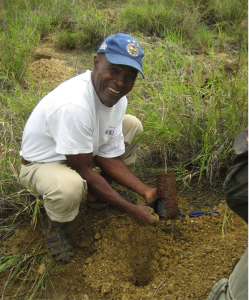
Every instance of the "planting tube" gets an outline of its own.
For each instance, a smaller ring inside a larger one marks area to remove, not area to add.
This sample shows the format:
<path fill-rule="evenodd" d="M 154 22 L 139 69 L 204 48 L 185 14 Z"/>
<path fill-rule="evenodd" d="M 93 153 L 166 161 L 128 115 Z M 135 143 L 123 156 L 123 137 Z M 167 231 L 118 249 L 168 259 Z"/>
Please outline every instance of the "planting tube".
<path fill-rule="evenodd" d="M 157 185 L 157 189 L 158 195 L 162 200 L 158 202 L 158 211 L 164 212 L 163 213 L 163 215 L 159 215 L 169 219 L 178 217 L 178 205 L 177 194 L 176 181 L 175 174 L 161 173 L 156 175 Z M 166 205 L 166 210 L 165 207 L 164 202 Z"/>

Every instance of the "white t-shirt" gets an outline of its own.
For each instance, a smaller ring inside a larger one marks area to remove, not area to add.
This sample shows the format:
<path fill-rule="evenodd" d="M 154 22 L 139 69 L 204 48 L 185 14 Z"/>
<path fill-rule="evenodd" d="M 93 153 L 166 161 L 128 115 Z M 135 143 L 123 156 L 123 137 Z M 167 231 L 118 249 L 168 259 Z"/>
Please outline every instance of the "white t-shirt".
<path fill-rule="evenodd" d="M 63 83 L 43 98 L 34 109 L 25 126 L 22 139 L 22 149 L 19 154 L 25 159 L 29 161 L 44 162 L 50 162 L 66 159 L 65 155 L 73 155 L 93 152 L 93 156 L 98 155 L 98 156 L 110 158 L 120 156 L 125 152 L 124 139 L 122 132 L 122 123 L 127 105 L 127 99 L 124 95 L 113 107 L 107 107 L 102 104 L 95 91 L 91 79 L 91 70 L 84 73 L 73 78 Z"/>

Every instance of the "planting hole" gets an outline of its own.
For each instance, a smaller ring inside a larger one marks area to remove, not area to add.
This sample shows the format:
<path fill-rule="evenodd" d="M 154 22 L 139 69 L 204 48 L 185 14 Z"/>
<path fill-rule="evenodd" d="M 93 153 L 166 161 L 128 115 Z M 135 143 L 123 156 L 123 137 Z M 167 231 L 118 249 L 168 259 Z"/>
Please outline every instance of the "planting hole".
<path fill-rule="evenodd" d="M 147 286 L 154 278 L 154 276 L 150 269 L 151 268 L 141 268 L 143 269 L 139 269 L 135 270 L 134 274 L 135 280 L 135 286 L 140 287 Z"/>

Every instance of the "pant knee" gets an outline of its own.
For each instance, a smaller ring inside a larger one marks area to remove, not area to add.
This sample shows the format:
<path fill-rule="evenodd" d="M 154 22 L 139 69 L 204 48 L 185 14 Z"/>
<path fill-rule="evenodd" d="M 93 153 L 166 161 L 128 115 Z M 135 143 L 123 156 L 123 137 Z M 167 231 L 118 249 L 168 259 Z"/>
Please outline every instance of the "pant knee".
<path fill-rule="evenodd" d="M 64 222 L 70 221 L 74 219 L 78 213 L 79 208 L 82 197 L 87 191 L 87 185 L 85 181 L 77 174 L 76 179 L 74 176 L 69 179 L 69 178 L 58 180 L 49 188 L 49 192 L 43 195 L 44 200 L 44 204 L 47 212 L 51 219 L 55 221 Z"/>
<path fill-rule="evenodd" d="M 82 187 L 83 182 L 81 181 L 76 181 L 72 182 L 72 181 L 65 180 L 65 182 L 61 182 L 57 184 L 61 185 L 59 186 L 61 197 L 60 197 L 62 202 L 64 202 L 65 211 L 69 210 L 71 206 L 74 206 L 80 203 L 83 195 L 83 185 Z"/>
<path fill-rule="evenodd" d="M 140 120 L 135 117 L 134 116 L 135 120 L 134 121 L 134 125 L 133 125 L 136 129 L 136 136 L 140 135 L 143 131 L 143 126 Z"/>
<path fill-rule="evenodd" d="M 130 115 L 125 115 L 123 121 L 123 133 L 125 138 L 125 142 L 127 142 L 129 140 L 133 140 L 143 132 L 143 126 L 140 120 L 134 116 Z"/>

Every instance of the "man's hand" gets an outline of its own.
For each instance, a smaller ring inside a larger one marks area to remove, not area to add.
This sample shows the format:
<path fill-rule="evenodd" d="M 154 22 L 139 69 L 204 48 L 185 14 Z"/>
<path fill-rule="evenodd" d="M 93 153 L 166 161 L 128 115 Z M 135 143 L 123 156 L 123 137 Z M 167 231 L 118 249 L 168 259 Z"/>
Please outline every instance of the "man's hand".
<path fill-rule="evenodd" d="M 108 204 L 114 207 L 120 211 L 125 213 L 134 217 L 140 225 L 145 226 L 156 225 L 159 221 L 159 217 L 154 213 L 153 209 L 147 206 L 137 206 L 130 203 L 123 199 L 107 182 L 104 178 L 97 173 L 93 171 L 91 167 L 92 153 L 88 154 L 66 155 L 69 166 L 82 176 L 81 177 L 87 181 L 88 189 L 89 193 L 93 196 L 102 200 Z M 106 166 L 106 162 L 109 162 L 109 168 L 114 172 L 110 175 L 116 174 L 122 183 L 130 183 L 133 185 L 132 179 L 137 182 L 140 189 L 147 187 L 141 183 L 139 185 L 139 179 L 135 177 L 123 162 L 119 159 L 105 159 L 101 158 L 100 161 L 102 162 L 104 161 L 103 165 Z M 118 167 L 115 168 L 115 162 Z M 132 190 L 136 191 L 136 187 Z M 115 178 L 115 175 L 110 177 Z"/>
<path fill-rule="evenodd" d="M 94 159 L 96 164 L 99 166 L 103 173 L 107 174 L 112 180 L 129 189 L 137 193 L 142 196 L 145 200 L 147 204 L 158 198 L 157 192 L 157 188 L 152 188 L 146 185 L 137 178 L 131 171 L 127 166 L 121 159 L 120 157 L 112 158 L 106 158 L 95 156 Z"/>
<path fill-rule="evenodd" d="M 153 209 L 147 206 L 145 206 L 137 205 L 134 209 L 134 210 L 131 214 L 136 220 L 140 226 L 146 226 L 157 225 L 159 222 L 159 216 L 156 214 L 155 214 Z"/>

